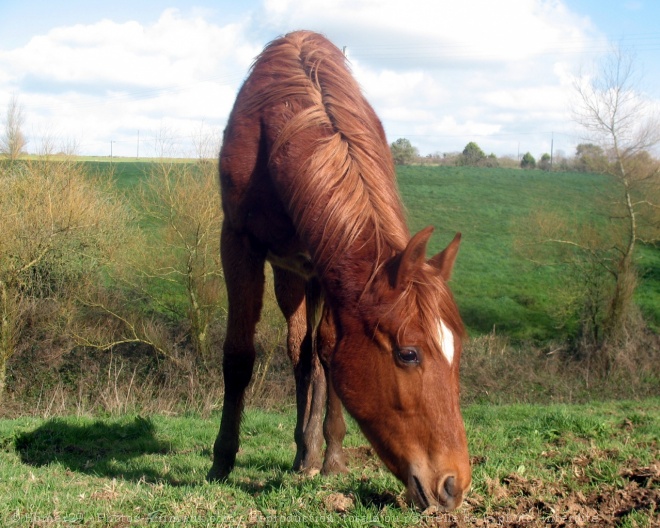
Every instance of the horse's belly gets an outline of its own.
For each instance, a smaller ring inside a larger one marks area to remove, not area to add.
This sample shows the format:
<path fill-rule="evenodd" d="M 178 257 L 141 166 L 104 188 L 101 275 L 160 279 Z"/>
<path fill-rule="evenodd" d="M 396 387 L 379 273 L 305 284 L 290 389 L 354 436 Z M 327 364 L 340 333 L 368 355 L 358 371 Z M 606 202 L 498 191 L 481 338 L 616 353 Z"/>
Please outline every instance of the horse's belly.
<path fill-rule="evenodd" d="M 267 260 L 273 265 L 278 267 L 295 273 L 303 277 L 308 280 L 315 276 L 315 270 L 309 254 L 305 252 L 299 252 L 285 256 L 278 255 L 270 251 L 267 254 Z"/>

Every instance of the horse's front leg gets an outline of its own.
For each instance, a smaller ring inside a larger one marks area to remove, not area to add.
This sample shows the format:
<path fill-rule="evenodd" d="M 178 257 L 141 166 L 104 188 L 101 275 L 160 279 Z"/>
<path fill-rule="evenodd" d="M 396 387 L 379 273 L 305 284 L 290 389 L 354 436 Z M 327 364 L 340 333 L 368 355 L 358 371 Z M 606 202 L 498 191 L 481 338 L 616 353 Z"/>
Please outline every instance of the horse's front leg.
<path fill-rule="evenodd" d="M 254 336 L 263 301 L 265 254 L 251 247 L 247 239 L 231 230 L 226 221 L 223 225 L 221 237 L 221 253 L 228 298 L 228 312 L 227 331 L 223 349 L 223 374 L 225 387 L 224 402 L 220 430 L 215 442 L 213 464 L 207 476 L 208 481 L 224 480 L 233 469 L 239 445 L 240 422 L 244 404 L 245 390 L 251 379 L 255 357 Z"/>
<path fill-rule="evenodd" d="M 287 345 L 288 354 L 293 366 L 296 385 L 297 419 L 294 436 L 297 448 L 293 469 L 312 475 L 318 473 L 321 467 L 322 431 L 322 417 L 326 394 L 325 380 L 320 363 L 314 351 L 313 326 L 308 320 L 308 310 L 313 309 L 314 298 L 306 300 L 306 281 L 296 273 L 273 266 L 276 298 L 286 319 L 288 328 Z"/>
<path fill-rule="evenodd" d="M 343 406 L 332 384 L 330 373 L 330 365 L 336 342 L 336 331 L 329 308 L 326 306 L 317 332 L 318 354 L 322 363 L 327 387 L 327 405 L 323 428 L 324 437 L 327 446 L 322 469 L 323 475 L 342 473 L 347 472 L 346 459 L 343 449 L 343 441 L 346 434 L 346 427 L 343 412 Z"/>

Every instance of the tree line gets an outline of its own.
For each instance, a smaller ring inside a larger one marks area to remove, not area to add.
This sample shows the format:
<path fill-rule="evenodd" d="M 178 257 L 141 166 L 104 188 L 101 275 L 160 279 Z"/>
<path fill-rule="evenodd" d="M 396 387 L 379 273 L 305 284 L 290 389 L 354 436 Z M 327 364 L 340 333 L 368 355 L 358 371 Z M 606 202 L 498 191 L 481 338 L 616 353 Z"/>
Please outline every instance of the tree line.
<path fill-rule="evenodd" d="M 524 153 L 520 158 L 509 156 L 497 156 L 491 152 L 488 156 L 476 142 L 469 142 L 462 151 L 420 156 L 417 148 L 407 138 L 399 138 L 389 146 L 396 165 L 429 165 L 452 166 L 467 166 L 491 168 L 499 167 L 508 168 L 537 169 L 547 171 L 565 171 L 606 174 L 614 153 L 606 150 L 602 145 L 590 142 L 584 142 L 577 145 L 574 155 L 569 157 L 560 152 L 553 155 L 544 152 L 537 160 L 530 152 Z M 645 150 L 637 154 L 639 163 L 651 164 L 655 161 L 652 154 Z"/>

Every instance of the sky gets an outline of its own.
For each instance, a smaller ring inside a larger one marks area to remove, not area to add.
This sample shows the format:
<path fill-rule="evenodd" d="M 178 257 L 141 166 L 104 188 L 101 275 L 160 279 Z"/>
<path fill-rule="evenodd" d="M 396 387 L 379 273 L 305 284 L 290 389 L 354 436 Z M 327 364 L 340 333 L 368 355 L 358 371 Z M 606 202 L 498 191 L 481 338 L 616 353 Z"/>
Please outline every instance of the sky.
<path fill-rule="evenodd" d="M 56 143 L 64 150 L 74 145 L 78 154 L 131 157 L 196 155 L 196 146 L 221 135 L 237 92 L 254 58 L 269 41 L 296 28 L 321 32 L 345 51 L 354 75 L 384 124 L 389 143 L 405 137 L 424 155 L 461 151 L 469 141 L 476 141 L 486 153 L 517 156 L 529 151 L 536 157 L 549 151 L 570 156 L 584 138 L 570 111 L 576 76 L 583 74 L 615 46 L 634 54 L 640 95 L 660 103 L 660 0 L 255 0 L 113 0 L 109 2 L 86 0 L 0 0 L 0 122 L 4 120 L 10 100 L 16 97 L 22 110 L 28 152 L 39 152 Z"/>

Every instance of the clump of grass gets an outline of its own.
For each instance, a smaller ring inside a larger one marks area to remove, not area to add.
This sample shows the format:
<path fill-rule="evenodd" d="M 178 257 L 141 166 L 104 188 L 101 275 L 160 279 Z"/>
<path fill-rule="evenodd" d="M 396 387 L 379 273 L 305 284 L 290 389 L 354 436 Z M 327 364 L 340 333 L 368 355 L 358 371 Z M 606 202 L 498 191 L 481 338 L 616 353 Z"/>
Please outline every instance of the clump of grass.
<path fill-rule="evenodd" d="M 657 361 L 657 336 L 650 334 L 639 337 L 636 345 L 620 353 L 621 358 L 605 376 L 599 366 L 575 357 L 566 342 L 549 342 L 544 345 L 513 343 L 510 338 L 492 333 L 474 337 L 466 342 L 461 359 L 462 400 L 467 403 L 475 402 L 510 403 L 518 402 L 533 403 L 561 402 L 574 403 L 596 400 L 643 398 L 657 393 L 657 385 L 660 380 L 660 366 Z"/>

